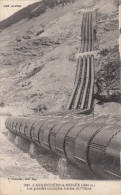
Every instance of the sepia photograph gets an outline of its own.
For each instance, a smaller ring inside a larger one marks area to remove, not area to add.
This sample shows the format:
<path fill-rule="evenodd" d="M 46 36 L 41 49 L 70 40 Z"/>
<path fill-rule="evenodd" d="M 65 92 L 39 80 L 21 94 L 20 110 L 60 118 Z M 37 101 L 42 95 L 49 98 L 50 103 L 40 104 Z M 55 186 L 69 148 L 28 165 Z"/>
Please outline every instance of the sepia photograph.
<path fill-rule="evenodd" d="M 120 44 L 121 46 L 121 24 L 120 20 L 121 14 L 121 0 L 17 0 L 1 0 L 0 3 L 0 104 L 0 177 L 10 181 L 27 180 L 40 181 L 44 179 L 58 181 L 58 179 L 64 181 L 103 181 L 104 183 L 109 181 L 120 182 L 121 178 L 121 78 L 121 67 L 120 63 L 121 53 Z M 39 185 L 38 189 L 59 189 L 68 187 L 70 186 L 59 186 L 55 184 L 51 186 L 45 186 Z M 75 186 L 79 189 L 83 188 L 88 190 L 95 186 L 91 185 Z M 24 184 L 28 189 L 32 190 L 33 188 Z M 76 189 L 73 184 L 70 189 Z M 121 194 L 120 190 L 116 195 Z"/>

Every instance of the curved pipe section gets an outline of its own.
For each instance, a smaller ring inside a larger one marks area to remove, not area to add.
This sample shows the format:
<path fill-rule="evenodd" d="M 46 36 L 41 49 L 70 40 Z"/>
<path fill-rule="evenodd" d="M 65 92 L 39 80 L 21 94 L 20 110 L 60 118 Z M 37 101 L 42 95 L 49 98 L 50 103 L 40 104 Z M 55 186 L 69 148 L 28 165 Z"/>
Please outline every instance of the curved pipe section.
<path fill-rule="evenodd" d="M 5 123 L 7 129 L 16 135 L 35 143 L 38 146 L 55 153 L 60 156 L 65 157 L 69 161 L 73 163 L 80 168 L 87 170 L 91 173 L 97 178 L 108 179 L 121 179 L 120 162 L 121 138 L 121 128 L 120 117 L 115 116 L 111 118 L 108 116 L 100 116 L 93 120 L 90 116 L 86 116 L 81 118 L 71 117 L 66 118 L 62 117 L 59 118 L 53 117 L 51 119 L 46 116 L 41 118 L 40 120 L 33 120 L 26 118 L 8 118 Z M 112 124 L 110 123 L 111 119 L 113 122 Z"/>

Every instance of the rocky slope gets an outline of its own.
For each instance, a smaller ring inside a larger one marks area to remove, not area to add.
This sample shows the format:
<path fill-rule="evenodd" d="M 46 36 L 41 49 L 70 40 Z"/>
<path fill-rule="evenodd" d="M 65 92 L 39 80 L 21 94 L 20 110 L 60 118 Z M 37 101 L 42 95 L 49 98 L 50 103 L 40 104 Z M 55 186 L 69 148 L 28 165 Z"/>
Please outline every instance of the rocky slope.
<path fill-rule="evenodd" d="M 11 112 L 20 113 L 23 109 L 26 113 L 35 112 L 39 112 L 43 113 L 51 111 L 59 111 L 66 107 L 73 86 L 76 67 L 76 63 L 75 54 L 80 50 L 80 27 L 82 15 L 81 10 L 82 8 L 94 6 L 97 8 L 97 23 L 98 57 L 96 61 L 96 79 L 95 81 L 98 87 L 98 93 L 96 94 L 98 98 L 109 98 L 113 96 L 119 97 L 119 72 L 120 68 L 119 64 L 118 43 L 118 7 L 114 0 L 102 1 L 90 0 L 85 1 L 79 0 L 75 0 L 75 2 L 68 4 L 63 7 L 59 5 L 53 8 L 54 9 L 49 8 L 42 14 L 36 17 L 29 19 L 27 17 L 23 18 L 1 31 L 0 35 L 0 62 L 1 66 L 0 73 L 0 106 L 6 108 L 13 107 Z"/>

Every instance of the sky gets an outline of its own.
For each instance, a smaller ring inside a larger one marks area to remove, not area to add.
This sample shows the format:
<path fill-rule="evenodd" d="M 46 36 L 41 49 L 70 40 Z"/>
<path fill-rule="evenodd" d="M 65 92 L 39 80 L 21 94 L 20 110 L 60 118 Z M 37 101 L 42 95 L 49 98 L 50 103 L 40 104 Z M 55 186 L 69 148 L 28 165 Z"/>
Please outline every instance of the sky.
<path fill-rule="evenodd" d="M 1 21 L 7 18 L 14 13 L 26 6 L 35 2 L 40 1 L 38 0 L 0 0 L 0 21 Z"/>

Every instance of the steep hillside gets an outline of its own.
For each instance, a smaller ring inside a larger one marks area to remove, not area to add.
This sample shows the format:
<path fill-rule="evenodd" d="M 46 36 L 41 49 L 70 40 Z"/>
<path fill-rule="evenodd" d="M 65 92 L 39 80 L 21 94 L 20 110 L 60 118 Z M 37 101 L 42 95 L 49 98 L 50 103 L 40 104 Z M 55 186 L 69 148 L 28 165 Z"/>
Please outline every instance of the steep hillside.
<path fill-rule="evenodd" d="M 68 4 L 63 7 L 59 5 L 50 10 L 50 8 L 44 13 L 36 17 L 31 18 L 31 20 L 25 17 L 22 18 L 17 22 L 2 31 L 0 35 L 0 62 L 1 66 L 0 73 L 0 105 L 6 108 L 13 107 L 11 111 L 18 113 L 23 110 L 27 113 L 34 112 L 45 112 L 62 110 L 67 104 L 73 86 L 76 67 L 76 63 L 75 54 L 80 50 L 80 27 L 82 15 L 81 8 L 96 6 L 97 10 L 97 26 L 98 50 L 99 48 L 98 57 L 96 63 L 96 82 L 99 88 L 98 91 L 98 96 L 103 97 L 110 97 L 110 90 L 114 91 L 119 89 L 119 67 L 118 44 L 118 9 L 115 0 L 107 1 L 102 0 L 102 1 L 89 0 L 85 1 L 79 0 L 75 0 L 75 2 Z"/>
<path fill-rule="evenodd" d="M 35 11 L 36 11 L 36 15 L 40 15 L 40 13 L 42 13 L 46 11 L 46 6 L 40 1 L 36 3 L 34 3 L 26 7 L 15 13 L 11 16 L 4 20 L 0 22 L 0 28 L 1 30 L 10 26 L 13 24 L 14 24 L 20 21 L 21 20 L 26 18 L 29 19 L 33 16 L 34 16 L 35 16 L 35 15 L 34 15 Z M 41 5 L 41 8 L 38 14 L 37 14 L 37 9 L 40 8 Z"/>

